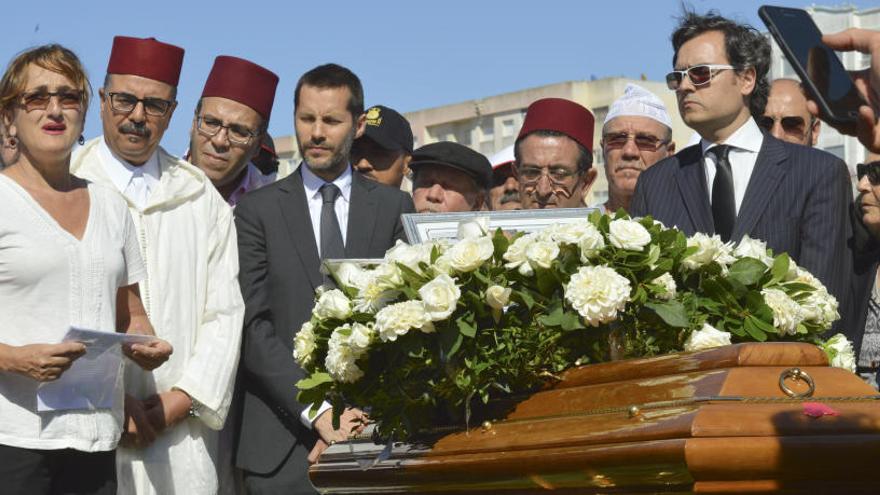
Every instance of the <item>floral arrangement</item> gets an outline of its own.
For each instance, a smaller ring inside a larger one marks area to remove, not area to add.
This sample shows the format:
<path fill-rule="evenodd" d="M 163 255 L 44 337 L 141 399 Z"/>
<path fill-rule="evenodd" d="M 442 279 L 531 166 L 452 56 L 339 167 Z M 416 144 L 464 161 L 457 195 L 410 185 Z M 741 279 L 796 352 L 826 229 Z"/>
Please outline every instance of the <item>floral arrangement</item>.
<path fill-rule="evenodd" d="M 513 235 L 489 231 L 480 219 L 460 225 L 458 242 L 430 242 L 413 246 L 400 242 L 387 252 L 382 263 L 369 270 L 344 262 L 333 275 L 339 289 L 319 291 L 311 320 L 296 334 L 294 356 L 310 375 L 298 383 L 300 402 L 318 404 L 323 400 L 331 401 L 338 415 L 346 404 L 368 409 L 380 438 L 410 439 L 434 424 L 448 422 L 467 424 L 473 407 L 495 398 L 529 392 L 554 382 L 562 371 L 573 366 L 616 359 L 697 350 L 743 341 L 789 340 L 822 344 L 821 335 L 839 317 L 837 301 L 815 277 L 795 264 L 786 254 L 773 255 L 762 241 L 745 238 L 735 246 L 703 233 L 689 237 L 648 217 L 633 219 L 622 211 L 612 215 L 595 214 L 575 223 L 555 225 L 540 232 Z M 840 343 L 825 347 L 829 354 L 843 348 Z"/>

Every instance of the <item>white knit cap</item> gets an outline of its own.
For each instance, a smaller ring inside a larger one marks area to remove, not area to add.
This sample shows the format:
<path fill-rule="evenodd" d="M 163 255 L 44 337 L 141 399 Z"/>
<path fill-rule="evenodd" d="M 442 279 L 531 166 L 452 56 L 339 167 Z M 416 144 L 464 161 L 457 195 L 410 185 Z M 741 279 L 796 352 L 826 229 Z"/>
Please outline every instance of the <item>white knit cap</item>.
<path fill-rule="evenodd" d="M 612 103 L 603 125 L 615 118 L 621 116 L 637 116 L 650 118 L 662 124 L 671 129 L 672 125 L 669 115 L 665 106 L 661 99 L 654 94 L 638 85 L 632 84 L 627 84 L 623 95 Z"/>

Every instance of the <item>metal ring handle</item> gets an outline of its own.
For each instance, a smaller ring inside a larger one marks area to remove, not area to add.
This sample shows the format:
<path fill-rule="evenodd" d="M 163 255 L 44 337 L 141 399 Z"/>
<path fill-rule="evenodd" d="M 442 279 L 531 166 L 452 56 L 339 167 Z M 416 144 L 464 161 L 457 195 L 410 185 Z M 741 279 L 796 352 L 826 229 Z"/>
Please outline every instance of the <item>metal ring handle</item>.
<path fill-rule="evenodd" d="M 794 398 L 804 398 L 811 397 L 815 391 L 815 384 L 811 376 L 805 371 L 798 368 L 791 368 L 781 372 L 779 380 L 779 388 L 788 396 Z M 790 378 L 795 381 L 802 381 L 807 384 L 808 388 L 807 392 L 798 393 L 789 388 L 786 384 L 786 380 Z"/>

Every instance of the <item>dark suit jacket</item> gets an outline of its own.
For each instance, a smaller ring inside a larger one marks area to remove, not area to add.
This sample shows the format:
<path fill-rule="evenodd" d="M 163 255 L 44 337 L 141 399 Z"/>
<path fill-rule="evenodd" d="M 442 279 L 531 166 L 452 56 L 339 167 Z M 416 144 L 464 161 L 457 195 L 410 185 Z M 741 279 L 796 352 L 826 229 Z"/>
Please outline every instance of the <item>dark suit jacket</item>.
<path fill-rule="evenodd" d="M 246 306 L 240 378 L 243 406 L 236 458 L 237 466 L 255 473 L 271 473 L 291 454 L 303 467 L 302 486 L 291 487 L 291 494 L 298 489 L 312 491 L 307 478 L 307 454 L 316 441 L 315 433 L 301 424 L 300 414 L 308 405 L 297 402 L 295 383 L 305 375 L 292 356 L 293 339 L 303 323 L 310 318 L 314 300 L 314 292 L 323 282 L 319 269 L 319 258 L 302 179 L 298 170 L 282 180 L 250 193 L 235 207 L 235 221 L 238 234 L 240 263 L 240 284 Z M 405 238 L 400 214 L 415 212 L 410 196 L 396 189 L 370 181 L 353 171 L 345 251 L 346 258 L 379 258 L 399 239 Z"/>
<path fill-rule="evenodd" d="M 852 253 L 853 272 L 851 282 L 851 290 L 850 311 L 844 317 L 844 324 L 841 330 L 853 344 L 856 358 L 860 355 L 864 335 L 868 306 L 880 261 L 880 244 L 865 227 L 861 220 L 860 202 L 858 197 L 850 211 L 850 218 L 853 231 L 853 239 L 850 246 Z"/>
<path fill-rule="evenodd" d="M 839 301 L 842 315 L 848 307 L 851 259 L 845 246 L 852 233 L 846 212 L 853 197 L 847 167 L 841 160 L 826 152 L 784 142 L 764 133 L 764 139 L 734 226 L 731 240 L 738 241 L 745 235 L 765 241 L 776 254 L 787 252 L 796 262 L 819 278 Z M 697 144 L 655 164 L 640 175 L 630 210 L 634 216 L 651 215 L 668 226 L 676 226 L 690 236 L 698 232 L 715 234 L 700 144 Z"/>

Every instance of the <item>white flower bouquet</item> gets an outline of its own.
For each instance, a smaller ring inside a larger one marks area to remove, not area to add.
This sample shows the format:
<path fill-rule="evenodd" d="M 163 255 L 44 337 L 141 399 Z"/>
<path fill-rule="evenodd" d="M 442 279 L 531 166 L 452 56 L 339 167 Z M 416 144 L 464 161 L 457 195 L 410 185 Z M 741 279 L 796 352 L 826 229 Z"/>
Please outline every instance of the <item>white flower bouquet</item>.
<path fill-rule="evenodd" d="M 822 344 L 820 336 L 838 317 L 837 302 L 817 279 L 793 263 L 786 254 L 774 256 L 762 242 L 746 238 L 735 246 L 702 234 L 688 237 L 647 217 L 633 220 L 621 211 L 612 215 L 593 214 L 579 223 L 553 226 L 540 232 L 509 237 L 500 231 L 488 232 L 479 220 L 461 226 L 459 242 L 434 242 L 412 246 L 400 242 L 386 253 L 383 263 L 370 271 L 345 263 L 333 274 L 339 288 L 320 292 L 310 321 L 304 324 L 294 341 L 294 357 L 309 375 L 297 384 L 300 402 L 317 404 L 327 398 L 339 413 L 347 404 L 369 409 L 380 438 L 410 439 L 432 425 L 451 421 L 466 424 L 472 408 L 495 398 L 528 392 L 553 382 L 561 371 L 578 364 L 601 362 L 613 358 L 647 356 L 684 350 L 691 351 L 743 341 L 789 340 Z M 833 357 L 845 355 L 844 344 L 836 340 L 825 347 Z"/>

